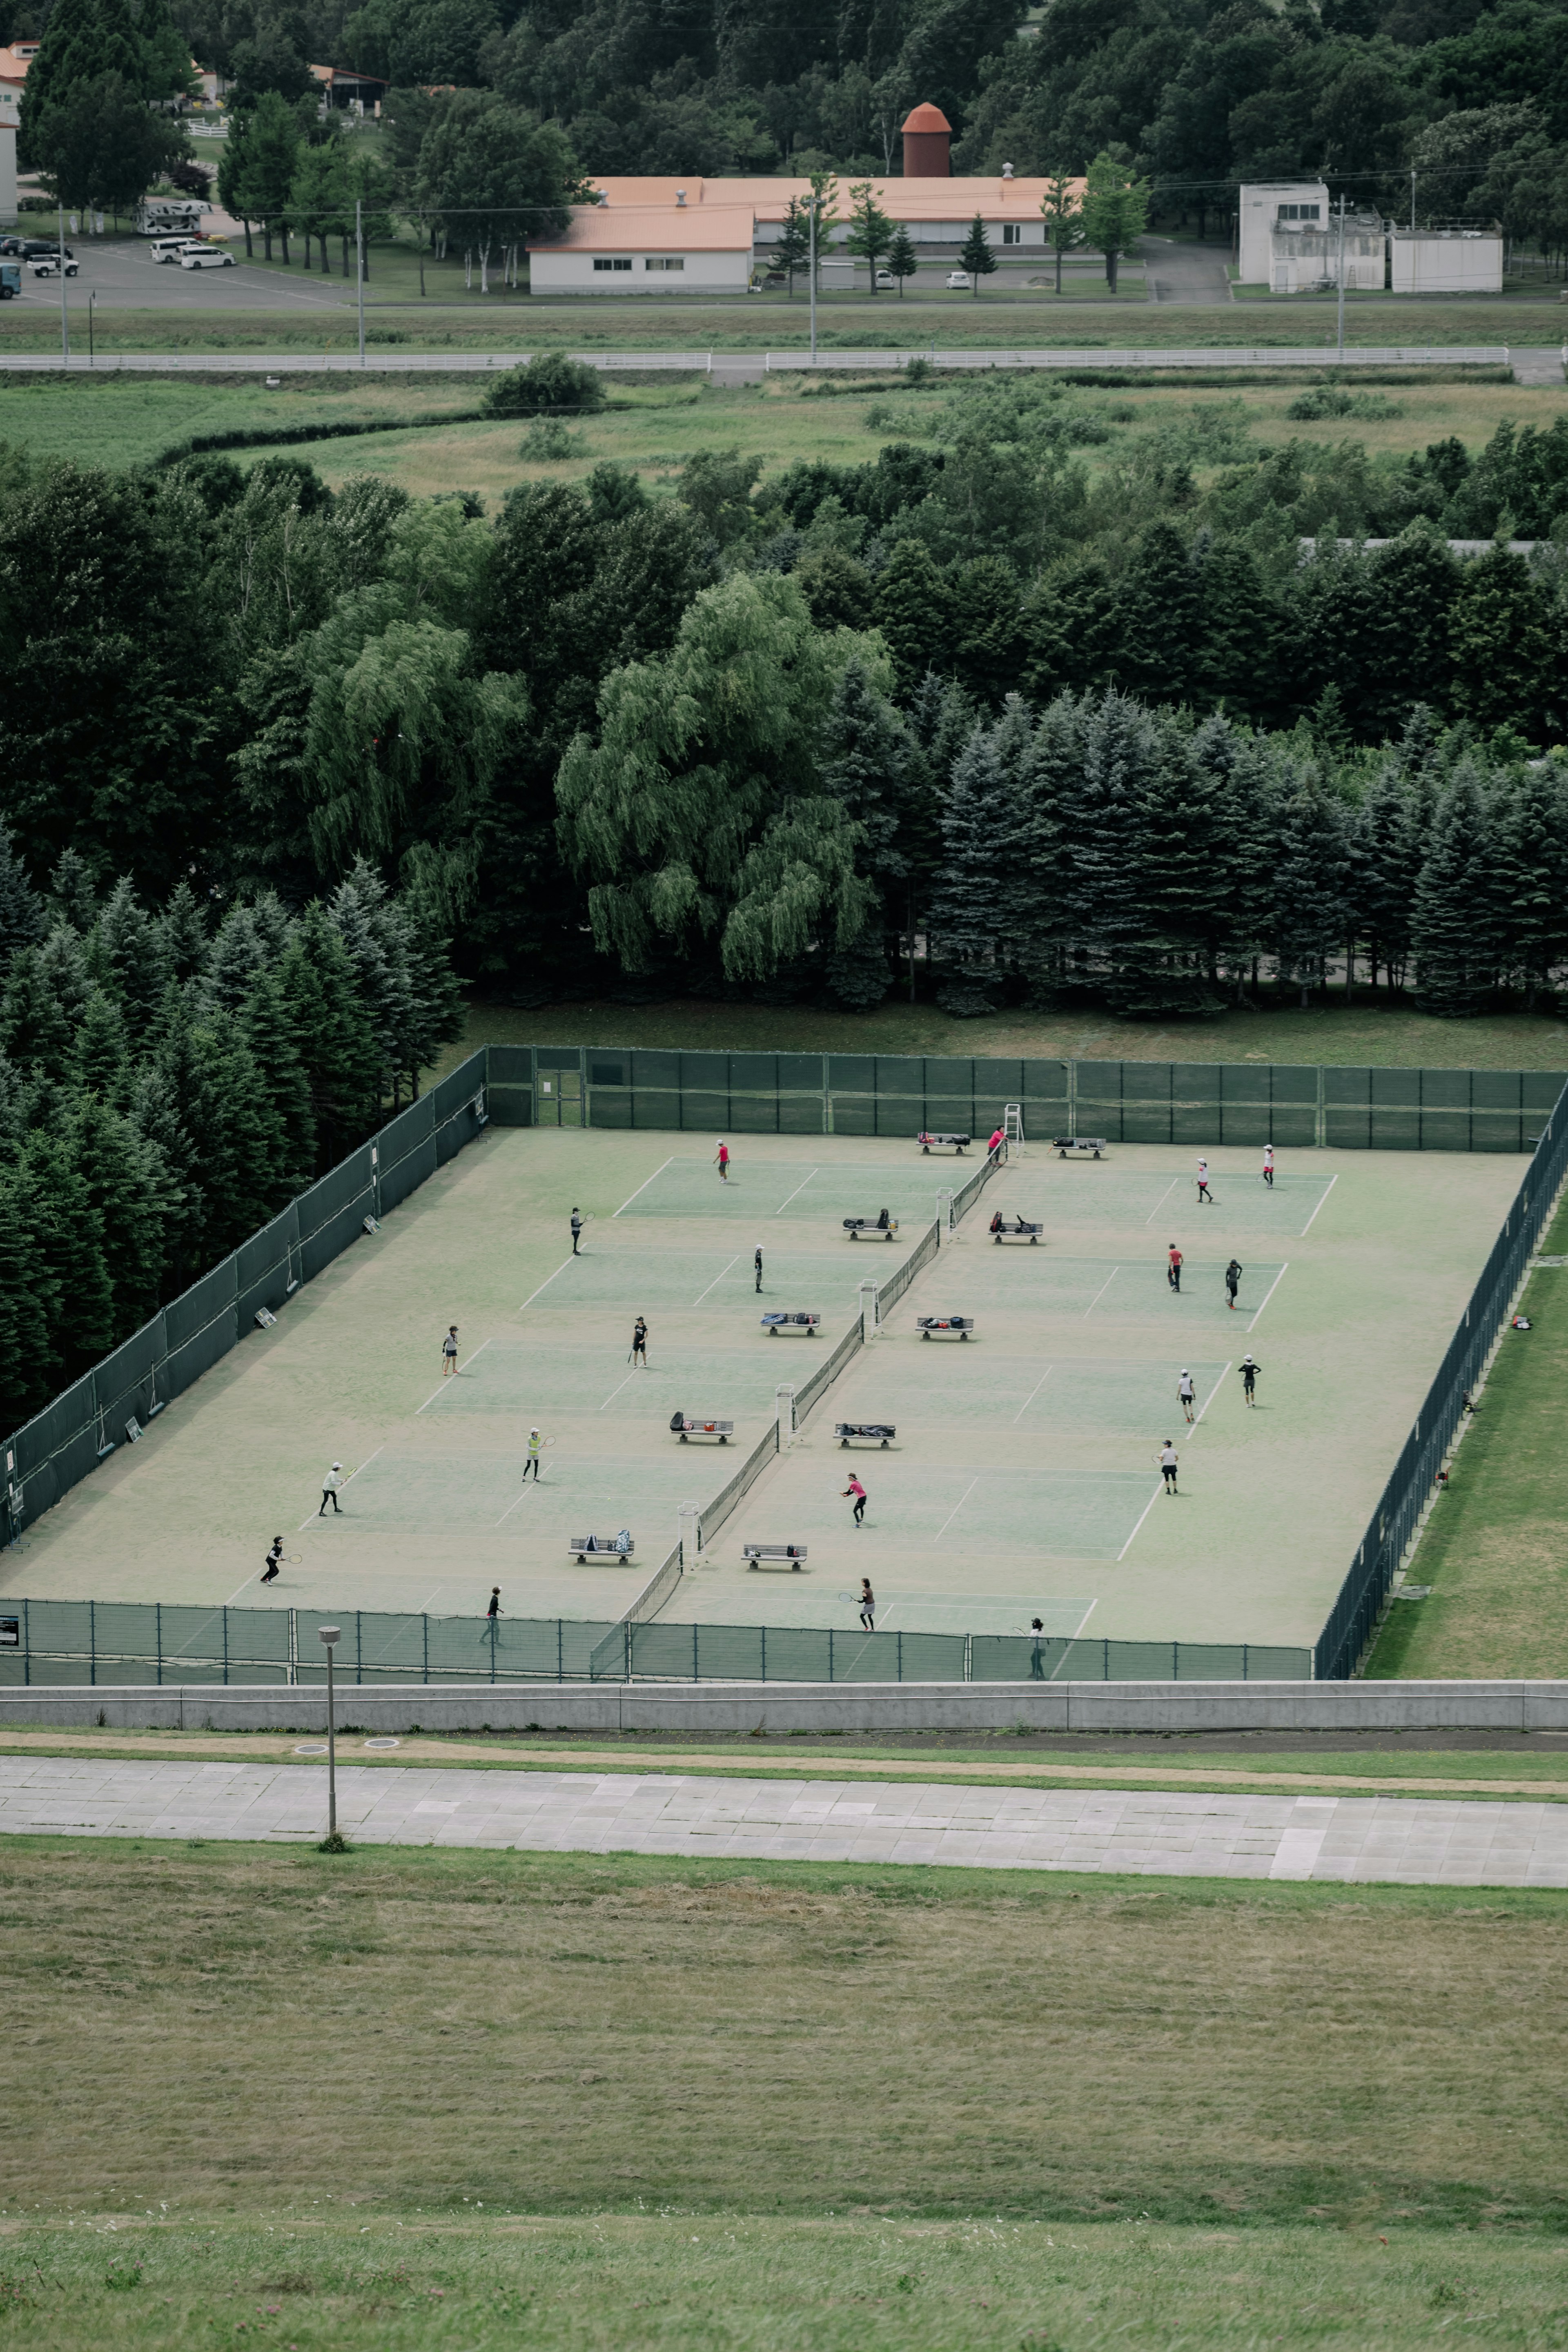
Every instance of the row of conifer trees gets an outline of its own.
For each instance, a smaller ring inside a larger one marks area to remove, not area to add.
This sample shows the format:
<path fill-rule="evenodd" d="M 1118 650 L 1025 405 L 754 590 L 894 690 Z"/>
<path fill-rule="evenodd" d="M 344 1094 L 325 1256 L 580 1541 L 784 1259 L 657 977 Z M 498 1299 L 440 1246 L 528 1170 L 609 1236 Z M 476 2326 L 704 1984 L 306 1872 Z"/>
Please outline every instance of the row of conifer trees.
<path fill-rule="evenodd" d="M 144 908 L 125 878 L 100 900 L 75 851 L 59 858 L 47 898 L 31 887 L 0 827 L 0 1431 L 14 1428 L 342 1157 L 417 1085 L 417 1074 L 461 1028 L 461 1006 L 442 942 L 362 862 L 328 898 L 291 914 L 269 892 L 217 913 L 182 881 L 160 910 Z"/>

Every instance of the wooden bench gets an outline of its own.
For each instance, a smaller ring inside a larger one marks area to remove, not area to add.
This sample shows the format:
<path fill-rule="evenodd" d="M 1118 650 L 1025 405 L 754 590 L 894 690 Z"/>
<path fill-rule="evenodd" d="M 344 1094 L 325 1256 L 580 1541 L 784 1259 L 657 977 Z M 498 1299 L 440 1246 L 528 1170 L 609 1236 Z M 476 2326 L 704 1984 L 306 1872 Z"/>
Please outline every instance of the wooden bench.
<path fill-rule="evenodd" d="M 961 1341 L 966 1341 L 974 1328 L 974 1318 L 962 1316 L 921 1317 L 916 1319 L 922 1341 L 938 1335 L 955 1333 Z"/>
<path fill-rule="evenodd" d="M 928 1154 L 933 1150 L 952 1150 L 960 1157 L 972 1145 L 973 1138 L 970 1134 L 941 1133 L 921 1131 L 916 1138 L 922 1150 L 922 1154 Z"/>
<path fill-rule="evenodd" d="M 820 1313 L 798 1311 L 790 1313 L 775 1312 L 763 1314 L 760 1322 L 770 1337 L 778 1336 L 780 1329 L 798 1331 L 808 1335 L 817 1329 L 821 1320 Z"/>
<path fill-rule="evenodd" d="M 842 1448 L 847 1448 L 854 1441 L 877 1444 L 884 1450 L 896 1436 L 896 1425 L 867 1423 L 836 1423 L 835 1432 Z"/>
<path fill-rule="evenodd" d="M 628 1559 L 635 1552 L 635 1539 L 624 1535 L 607 1536 L 588 1535 L 582 1538 L 568 1538 L 568 1550 L 581 1565 L 590 1557 L 607 1557 L 618 1559 Z"/>
<path fill-rule="evenodd" d="M 998 1212 L 993 1218 L 989 1229 L 995 1243 L 999 1244 L 1005 1240 L 1026 1240 L 1032 1244 L 1037 1244 L 1043 1232 L 1043 1223 L 1032 1223 L 1020 1217 L 1010 1222 Z"/>
<path fill-rule="evenodd" d="M 862 1234 L 880 1236 L 890 1243 L 899 1230 L 898 1221 L 889 1217 L 888 1212 L 883 1211 L 878 1219 L 847 1218 L 843 1220 L 843 1226 L 852 1241 L 857 1241 Z"/>
<path fill-rule="evenodd" d="M 692 1436 L 715 1437 L 720 1444 L 727 1444 L 729 1435 L 733 1433 L 734 1423 L 730 1420 L 695 1420 L 678 1412 L 670 1418 L 670 1429 L 679 1434 L 680 1443 L 688 1443 Z"/>
<path fill-rule="evenodd" d="M 1100 1160 L 1109 1148 L 1107 1139 L 1102 1138 L 1056 1138 L 1048 1147 L 1056 1151 L 1060 1160 L 1069 1156 L 1090 1157 L 1097 1160 Z"/>
<path fill-rule="evenodd" d="M 742 1557 L 749 1570 L 770 1570 L 799 1572 L 807 1557 L 808 1546 L 776 1543 L 747 1543 L 742 1545 Z"/>

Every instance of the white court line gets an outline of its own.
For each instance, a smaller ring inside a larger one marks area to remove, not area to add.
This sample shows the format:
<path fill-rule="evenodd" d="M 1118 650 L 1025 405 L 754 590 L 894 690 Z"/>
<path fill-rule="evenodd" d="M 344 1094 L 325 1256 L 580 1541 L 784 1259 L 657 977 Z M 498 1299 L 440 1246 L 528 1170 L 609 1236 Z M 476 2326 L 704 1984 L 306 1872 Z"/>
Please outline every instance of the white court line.
<path fill-rule="evenodd" d="M 1321 1199 L 1302 1230 L 1303 1237 L 1310 1229 L 1310 1225 L 1325 1202 L 1338 1179 L 1337 1173 L 1331 1180 L 1329 1186 L 1325 1188 Z"/>
<path fill-rule="evenodd" d="M 806 1185 L 817 1172 L 821 1172 L 819 1167 L 814 1166 L 808 1172 L 807 1177 L 795 1190 L 773 1213 L 774 1216 L 782 1215 L 783 1210 Z"/>
<path fill-rule="evenodd" d="M 607 1409 L 608 1404 L 615 1401 L 625 1386 L 629 1384 L 637 1376 L 637 1368 L 634 1365 L 633 1370 L 598 1409 L 601 1412 Z"/>
<path fill-rule="evenodd" d="M 1213 1402 L 1217 1395 L 1226 1375 L 1231 1368 L 1231 1360 L 1227 1360 L 1216 1382 L 1194 1418 L 1194 1426 L 1201 1422 L 1206 1412 L 1208 1403 Z"/>
<path fill-rule="evenodd" d="M 1084 1311 L 1084 1317 L 1080 1319 L 1087 1319 L 1115 1277 L 1120 1269 L 1119 1265 L 1113 1267 L 1111 1276 L 1107 1280 L 1089 1305 Z"/>
<path fill-rule="evenodd" d="M 651 1176 L 630 1195 L 612 1215 L 617 1217 L 640 1193 L 644 1190 L 657 1179 L 673 1161 L 677 1155 L 670 1155 L 659 1169 L 656 1170 Z"/>
<path fill-rule="evenodd" d="M 1126 1555 L 1152 1507 L 1153 1501 L 1157 1499 L 1163 1486 L 1164 1482 L 1163 1476 L 1155 1489 L 1122 1549 L 1117 1556 L 1119 1563 Z"/>
<path fill-rule="evenodd" d="M 1263 1301 L 1247 1327 L 1248 1333 L 1253 1329 L 1278 1286 L 1288 1267 L 1288 1261 L 1283 1264 L 1266 1295 Z"/>
<path fill-rule="evenodd" d="M 1037 1394 L 1045 1381 L 1049 1375 L 1054 1367 L 1047 1365 L 1035 1389 L 1030 1392 L 1030 1396 L 1026 1400 L 1024 1405 L 1020 1407 L 1018 1413 L 1015 1417 L 1015 1425 L 1023 1417 L 1023 1413 L 1028 1409 L 1029 1404 L 1033 1402 L 1034 1399 Z"/>
<path fill-rule="evenodd" d="M 442 1392 L 449 1378 L 459 1376 L 462 1371 L 476 1359 L 478 1354 L 491 1342 L 488 1339 L 459 1366 L 458 1375 L 444 1375 L 437 1391 L 432 1392 L 416 1411 L 416 1416 L 424 1412 L 427 1408 Z"/>
<path fill-rule="evenodd" d="M 734 1264 L 739 1263 L 741 1254 L 737 1254 L 721 1271 L 720 1276 L 715 1277 L 693 1303 L 694 1306 L 701 1302 L 732 1267 Z"/>
<path fill-rule="evenodd" d="M 344 1486 L 353 1481 L 370 1462 L 376 1458 L 380 1452 L 384 1450 L 385 1443 L 384 1440 L 365 1461 L 356 1467 L 342 1483 Z M 308 1516 L 306 1519 L 300 1522 L 297 1532 L 301 1532 L 310 1526 L 313 1518 L 322 1516 L 320 1505 L 316 1513 Z M 335 1511 L 334 1516 L 338 1515 Z"/>
<path fill-rule="evenodd" d="M 977 1475 L 970 1483 L 959 1503 L 949 1516 L 948 1519 L 933 1539 L 933 1547 L 939 1544 L 947 1528 L 962 1509 L 969 1496 L 979 1482 Z"/>
<path fill-rule="evenodd" d="M 570 1254 L 548 1278 L 536 1288 L 528 1300 L 524 1301 L 517 1311 L 521 1313 L 540 1296 L 543 1288 L 548 1286 L 566 1266 L 573 1263 Z"/>
<path fill-rule="evenodd" d="M 1091 1600 L 1075 1632 L 1067 1638 L 1071 1643 L 1081 1637 L 1089 1617 L 1098 1604 L 1096 1600 Z M 1067 1659 L 1068 1652 L 1065 1647 L 1063 1654 L 1048 1680 L 1055 1681 Z"/>
<path fill-rule="evenodd" d="M 1163 1203 L 1164 1199 L 1168 1198 L 1169 1192 L 1174 1189 L 1179 1178 L 1173 1178 L 1172 1181 L 1146 1220 L 1146 1225 L 1152 1223 L 1154 1217 Z"/>
<path fill-rule="evenodd" d="M 498 1528 L 517 1507 L 530 1485 L 539 1486 L 542 1484 L 542 1467 L 538 1475 L 531 1479 L 525 1476 L 518 1496 L 495 1524 Z"/>

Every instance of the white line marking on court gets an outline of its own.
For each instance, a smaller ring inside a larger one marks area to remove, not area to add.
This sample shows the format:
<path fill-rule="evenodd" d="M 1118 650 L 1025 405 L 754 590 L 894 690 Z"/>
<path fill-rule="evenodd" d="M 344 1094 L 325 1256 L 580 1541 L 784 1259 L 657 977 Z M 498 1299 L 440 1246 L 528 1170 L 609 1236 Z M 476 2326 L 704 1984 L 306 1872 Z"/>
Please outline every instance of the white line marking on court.
<path fill-rule="evenodd" d="M 506 1517 L 510 1516 L 511 1511 L 516 1508 L 531 1483 L 537 1486 L 542 1484 L 542 1470 L 533 1479 L 530 1480 L 525 1476 L 523 1483 L 520 1488 L 519 1495 L 496 1523 L 498 1528 L 503 1523 Z"/>
<path fill-rule="evenodd" d="M 1174 1189 L 1176 1182 L 1181 1180 L 1173 1177 L 1171 1183 L 1167 1188 L 1165 1192 L 1156 1203 L 1146 1222 L 1146 1225 L 1152 1223 L 1153 1220 L 1163 1202 L 1168 1196 L 1170 1191 Z"/>
<path fill-rule="evenodd" d="M 1247 1327 L 1249 1333 L 1255 1327 L 1288 1267 L 1288 1261 L 1283 1264 L 1266 1295 L 1263 1301 Z"/>
<path fill-rule="evenodd" d="M 1098 1604 L 1096 1600 L 1091 1600 L 1075 1632 L 1066 1638 L 1069 1643 L 1075 1642 L 1081 1637 L 1089 1617 Z M 1048 1679 L 1055 1682 L 1067 1660 L 1069 1652 L 1065 1646 L 1062 1655 Z"/>
<path fill-rule="evenodd" d="M 671 1164 L 676 1155 L 670 1155 L 659 1169 L 656 1170 L 612 1215 L 618 1217 L 630 1203 Z"/>
<path fill-rule="evenodd" d="M 224 1605 L 226 1607 L 233 1606 L 237 1603 L 240 1593 L 247 1590 L 251 1581 L 253 1577 L 257 1572 L 253 1571 L 252 1576 L 248 1576 L 236 1591 Z"/>
<path fill-rule="evenodd" d="M 570 1254 L 548 1278 L 536 1288 L 528 1300 L 524 1301 L 517 1311 L 521 1313 L 540 1296 L 543 1288 L 548 1286 L 572 1261 Z"/>
<path fill-rule="evenodd" d="M 1087 1319 L 1115 1277 L 1120 1269 L 1118 1265 L 1113 1267 L 1112 1272 L 1084 1312 L 1083 1319 Z"/>
<path fill-rule="evenodd" d="M 787 1206 L 810 1181 L 816 1172 L 821 1172 L 818 1167 L 814 1166 L 808 1172 L 807 1176 L 795 1190 L 773 1213 L 775 1216 L 782 1215 L 784 1207 Z"/>
<path fill-rule="evenodd" d="M 1325 1202 L 1338 1179 L 1337 1173 L 1331 1179 L 1330 1185 L 1326 1187 L 1307 1224 L 1302 1229 L 1303 1237 L 1310 1229 L 1310 1225 Z"/>
<path fill-rule="evenodd" d="M 1206 1412 L 1208 1403 L 1213 1402 L 1218 1393 L 1226 1377 L 1231 1368 L 1231 1360 L 1227 1360 L 1209 1394 L 1194 1418 L 1194 1426 L 1201 1422 Z"/>
<path fill-rule="evenodd" d="M 386 1441 L 382 1445 L 377 1447 L 372 1454 L 353 1472 L 349 1475 L 342 1483 L 344 1486 L 353 1481 L 384 1448 Z M 308 1516 L 306 1519 L 300 1522 L 297 1532 L 301 1532 L 311 1525 L 312 1518 L 323 1516 L 320 1506 L 317 1513 Z M 335 1511 L 334 1516 L 338 1515 Z"/>
<path fill-rule="evenodd" d="M 443 1391 L 449 1377 L 458 1376 L 491 1341 L 488 1339 L 476 1349 L 458 1369 L 458 1375 L 451 1376 L 444 1374 L 437 1391 L 432 1392 L 416 1411 L 416 1415 L 423 1412 Z"/>
<path fill-rule="evenodd" d="M 1162 1477 L 1127 1541 L 1117 1557 L 1119 1563 L 1126 1555 L 1152 1507 L 1153 1501 L 1158 1498 L 1164 1482 Z"/>
<path fill-rule="evenodd" d="M 719 1276 L 715 1277 L 693 1303 L 700 1304 L 718 1284 L 740 1259 L 740 1254 L 736 1255 L 721 1271 Z"/>
<path fill-rule="evenodd" d="M 1015 1425 L 1022 1418 L 1024 1413 L 1038 1393 L 1040 1388 L 1054 1368 L 1048 1365 L 1041 1376 L 1040 1380 L 1015 1417 Z"/>
<path fill-rule="evenodd" d="M 614 1401 L 616 1396 L 637 1377 L 637 1369 L 634 1364 L 634 1369 L 604 1402 L 598 1410 L 602 1412 L 607 1409 L 608 1404 Z"/>
<path fill-rule="evenodd" d="M 979 1482 L 977 1475 L 973 1479 L 942 1528 L 933 1540 L 933 1547 L 940 1544 L 942 1536 L 962 1509 L 969 1496 Z"/>

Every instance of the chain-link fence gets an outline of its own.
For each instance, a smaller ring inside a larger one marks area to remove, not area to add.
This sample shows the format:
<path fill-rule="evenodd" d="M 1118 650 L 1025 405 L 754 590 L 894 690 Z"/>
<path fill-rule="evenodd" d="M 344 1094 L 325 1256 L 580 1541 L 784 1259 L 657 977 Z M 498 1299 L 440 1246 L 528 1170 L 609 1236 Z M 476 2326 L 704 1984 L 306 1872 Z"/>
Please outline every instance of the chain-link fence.
<path fill-rule="evenodd" d="M 325 1663 L 315 1628 L 330 1617 L 342 1628 L 334 1660 L 338 1685 L 584 1682 L 600 1679 L 923 1683 L 1309 1679 L 1311 1651 L 1286 1646 L 1120 1641 L 794 1627 L 436 1617 L 390 1612 L 174 1607 L 168 1604 L 0 1600 L 0 1688 L 248 1683 L 318 1686 L 325 1681 Z"/>
<path fill-rule="evenodd" d="M 697 1052 L 663 1049 L 498 1046 L 489 1048 L 490 1108 L 499 1124 L 586 1124 L 601 1128 L 912 1138 L 923 1129 L 988 1137 L 1016 1103 L 1032 1145 L 1064 1137 L 1102 1137 L 1110 1142 L 1516 1151 L 1528 1150 L 1568 1073 L 1238 1064 L 1054 1060 L 1034 1057 L 961 1057 Z"/>
<path fill-rule="evenodd" d="M 254 1234 L 4 1443 L 5 1478 L 0 1506 L 0 1541 L 9 1542 L 122 1444 L 135 1442 L 151 1420 L 223 1357 L 262 1313 L 272 1314 L 354 1240 L 366 1224 L 406 1196 L 484 1128 L 485 1053 L 472 1055 Z"/>
<path fill-rule="evenodd" d="M 1437 1474 L 1461 1421 L 1466 1395 L 1475 1390 L 1508 1318 L 1568 1171 L 1568 1092 L 1545 1117 L 1535 1150 L 1480 1276 L 1401 1452 L 1314 1651 L 1314 1672 L 1318 1679 L 1344 1679 L 1353 1674 L 1371 1639 L 1405 1553 L 1434 1490 Z"/>

